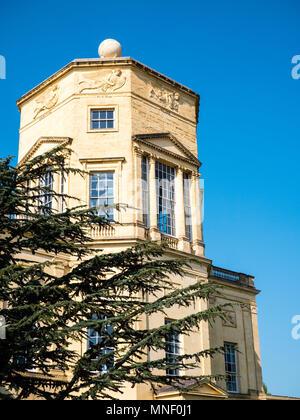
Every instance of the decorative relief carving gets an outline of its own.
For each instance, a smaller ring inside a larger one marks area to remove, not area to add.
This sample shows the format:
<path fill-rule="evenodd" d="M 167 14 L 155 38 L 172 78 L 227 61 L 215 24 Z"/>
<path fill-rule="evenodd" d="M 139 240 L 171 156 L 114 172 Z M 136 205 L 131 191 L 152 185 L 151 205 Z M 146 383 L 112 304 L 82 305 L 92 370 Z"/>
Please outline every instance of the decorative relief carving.
<path fill-rule="evenodd" d="M 113 70 L 113 71 L 100 80 L 84 80 L 79 83 L 80 87 L 80 93 L 87 93 L 91 92 L 98 93 L 108 93 L 113 92 L 123 87 L 126 82 L 126 77 L 123 75 L 121 70 Z"/>
<path fill-rule="evenodd" d="M 178 112 L 179 108 L 179 103 L 180 95 L 177 93 L 172 92 L 162 89 L 163 90 L 158 89 L 156 90 L 152 88 L 150 91 L 150 98 L 154 99 L 158 102 L 159 102 L 166 107 L 174 111 Z"/>
<path fill-rule="evenodd" d="M 251 306 L 250 307 L 252 315 L 253 314 L 257 314 L 258 313 L 258 309 L 257 306 L 253 306 L 255 305 Z"/>
<path fill-rule="evenodd" d="M 240 303 L 240 305 L 243 311 L 249 311 L 249 312 L 251 311 L 251 307 L 249 303 Z"/>
<path fill-rule="evenodd" d="M 237 327 L 237 323 L 236 314 L 234 311 L 226 311 L 225 318 L 223 320 L 223 326 L 231 327 L 235 328 Z"/>
<path fill-rule="evenodd" d="M 35 119 L 41 114 L 49 110 L 50 110 L 57 104 L 59 96 L 59 89 L 58 85 L 54 85 L 49 89 L 42 95 L 40 97 L 36 102 L 36 106 L 34 110 L 34 115 L 33 119 Z"/>
<path fill-rule="evenodd" d="M 142 156 L 143 154 L 143 152 L 141 148 L 137 146 L 134 146 L 134 150 L 135 152 L 138 156 Z"/>

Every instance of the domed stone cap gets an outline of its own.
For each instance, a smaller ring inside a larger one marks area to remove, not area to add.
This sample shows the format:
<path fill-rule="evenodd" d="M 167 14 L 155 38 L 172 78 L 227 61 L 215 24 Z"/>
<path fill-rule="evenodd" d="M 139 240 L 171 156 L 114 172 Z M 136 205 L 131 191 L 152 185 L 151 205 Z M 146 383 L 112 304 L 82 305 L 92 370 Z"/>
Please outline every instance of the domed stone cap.
<path fill-rule="evenodd" d="M 99 52 L 99 56 L 102 58 L 110 58 L 121 57 L 122 55 L 122 48 L 121 44 L 117 41 L 113 39 L 106 39 L 100 44 L 98 52 Z"/>

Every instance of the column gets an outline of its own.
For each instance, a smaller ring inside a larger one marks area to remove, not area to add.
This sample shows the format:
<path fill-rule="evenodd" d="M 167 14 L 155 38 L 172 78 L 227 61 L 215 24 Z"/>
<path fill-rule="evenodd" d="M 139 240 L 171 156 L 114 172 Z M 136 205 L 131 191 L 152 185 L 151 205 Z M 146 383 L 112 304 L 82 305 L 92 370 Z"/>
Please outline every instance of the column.
<path fill-rule="evenodd" d="M 131 183 L 132 187 L 130 202 L 132 202 L 133 208 L 136 210 L 132 210 L 133 219 L 129 221 L 134 224 L 135 228 L 135 237 L 143 239 L 145 238 L 145 228 L 144 228 L 142 212 L 143 212 L 142 197 L 142 152 L 139 147 L 135 147 L 134 169 L 134 173 L 133 178 Z"/>
<path fill-rule="evenodd" d="M 197 256 L 204 256 L 204 249 L 202 225 L 202 205 L 203 193 L 200 189 L 199 180 L 200 176 L 198 172 L 194 172 L 192 176 L 192 192 L 191 196 L 192 200 L 192 221 L 193 243 L 193 250 Z"/>
<path fill-rule="evenodd" d="M 184 201 L 183 178 L 183 168 L 178 166 L 177 170 L 175 188 L 176 209 L 175 213 L 176 221 L 176 235 L 179 241 L 178 244 L 178 249 L 185 252 L 191 252 L 190 246 L 190 242 L 186 236 L 185 225 L 185 218 Z"/>
<path fill-rule="evenodd" d="M 133 196 L 132 199 L 133 206 L 134 206 L 136 210 L 135 213 L 135 218 L 134 222 L 138 224 L 142 224 L 143 222 L 142 211 L 142 175 L 141 171 L 142 163 L 142 154 L 141 150 L 137 147 L 134 148 L 135 152 L 135 172 L 135 182 L 133 183 L 134 187 L 132 191 Z"/>

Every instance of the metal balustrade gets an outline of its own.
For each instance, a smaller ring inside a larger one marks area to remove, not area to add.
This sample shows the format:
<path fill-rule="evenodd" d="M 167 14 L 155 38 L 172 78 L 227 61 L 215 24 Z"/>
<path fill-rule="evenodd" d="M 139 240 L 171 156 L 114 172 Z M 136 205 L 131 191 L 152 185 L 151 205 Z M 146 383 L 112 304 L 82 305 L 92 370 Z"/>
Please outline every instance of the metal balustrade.
<path fill-rule="evenodd" d="M 213 266 L 211 270 L 210 276 L 219 279 L 227 281 L 235 282 L 236 283 L 243 286 L 254 287 L 254 277 L 241 273 L 239 273 Z"/>

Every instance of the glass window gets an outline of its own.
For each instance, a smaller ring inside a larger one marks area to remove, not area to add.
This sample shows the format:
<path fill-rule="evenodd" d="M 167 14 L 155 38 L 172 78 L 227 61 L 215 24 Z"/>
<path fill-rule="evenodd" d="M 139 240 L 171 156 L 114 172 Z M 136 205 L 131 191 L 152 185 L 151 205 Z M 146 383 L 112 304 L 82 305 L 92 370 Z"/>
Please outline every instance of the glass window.
<path fill-rule="evenodd" d="M 149 161 L 147 157 L 143 155 L 142 160 L 142 199 L 143 217 L 143 221 L 145 225 L 146 228 L 149 228 L 150 224 L 149 219 Z"/>
<path fill-rule="evenodd" d="M 64 167 L 63 164 L 60 173 L 60 194 L 63 195 L 65 194 L 65 189 L 66 175 L 64 169 Z M 59 211 L 62 213 L 64 210 L 64 198 L 62 195 L 59 199 Z"/>
<path fill-rule="evenodd" d="M 176 235 L 175 226 L 175 169 L 160 162 L 156 162 L 156 182 L 157 204 L 157 219 L 158 227 L 161 231 L 163 233 L 174 236 Z"/>
<path fill-rule="evenodd" d="M 97 215 L 105 217 L 110 220 L 113 220 L 114 214 L 113 207 L 108 207 L 114 204 L 114 172 L 100 172 L 96 173 L 92 173 L 90 176 L 90 207 L 97 209 Z"/>
<path fill-rule="evenodd" d="M 106 343 L 101 346 L 102 342 L 114 332 L 108 323 L 103 323 L 97 330 L 93 329 L 88 329 L 88 351 L 94 347 L 98 346 L 100 356 L 110 355 L 104 358 L 104 360 L 99 371 L 105 373 L 114 366 L 114 350 L 113 342 L 108 342 L 106 339 Z M 99 318 L 94 314 L 91 319 L 107 321 L 107 317 L 102 314 Z"/>
<path fill-rule="evenodd" d="M 225 372 L 227 376 L 226 379 L 226 384 L 227 392 L 235 393 L 238 392 L 237 362 L 237 358 L 236 345 L 234 344 L 228 343 L 224 343 L 224 347 L 225 351 L 224 353 L 225 357 Z"/>
<path fill-rule="evenodd" d="M 169 364 L 178 362 L 177 361 L 177 356 L 180 355 L 180 337 L 177 333 L 173 332 L 169 332 L 171 333 L 167 334 L 165 339 L 166 341 L 166 360 Z M 167 376 L 178 376 L 180 375 L 180 371 L 177 367 L 177 369 L 167 369 L 166 372 Z M 173 321 L 167 320 L 165 320 L 165 326 Z"/>
<path fill-rule="evenodd" d="M 115 124 L 114 111 L 113 109 L 108 110 L 102 109 L 104 110 L 91 110 L 91 129 L 94 130 L 109 129 L 113 129 Z"/>
<path fill-rule="evenodd" d="M 184 172 L 183 177 L 183 181 L 184 201 L 184 205 L 185 227 L 185 232 L 187 239 L 188 237 L 191 242 L 192 240 L 192 218 L 191 197 L 191 178 L 189 174 Z"/>
<path fill-rule="evenodd" d="M 51 214 L 52 210 L 52 201 L 53 179 L 53 174 L 50 172 L 41 177 L 39 181 L 40 186 L 42 189 L 40 192 L 40 196 L 38 202 L 38 209 L 39 213 L 47 215 Z"/>
<path fill-rule="evenodd" d="M 20 348 L 14 355 L 13 360 L 13 364 L 17 370 L 31 372 L 36 372 L 36 367 L 32 358 L 34 337 L 36 329 L 35 325 L 27 328 L 21 332 Z"/>

